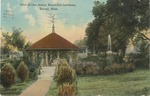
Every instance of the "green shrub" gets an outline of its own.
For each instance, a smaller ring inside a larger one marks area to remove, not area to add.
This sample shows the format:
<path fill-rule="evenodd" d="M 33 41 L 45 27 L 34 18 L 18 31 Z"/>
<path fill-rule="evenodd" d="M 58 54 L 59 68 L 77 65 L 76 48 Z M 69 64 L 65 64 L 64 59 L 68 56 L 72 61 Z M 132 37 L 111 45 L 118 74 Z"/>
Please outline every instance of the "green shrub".
<path fill-rule="evenodd" d="M 113 73 L 112 68 L 110 66 L 106 66 L 104 69 L 104 73 L 103 71 L 104 75 L 114 74 Z"/>
<path fill-rule="evenodd" d="M 58 86 L 59 85 L 63 85 L 61 84 L 66 83 L 73 84 L 71 83 L 75 82 L 75 74 L 74 70 L 70 67 L 66 61 L 64 60 L 62 64 L 60 65 L 58 69 L 57 74 L 54 75 L 56 75 L 55 78 Z"/>
<path fill-rule="evenodd" d="M 64 83 L 64 84 L 59 86 L 58 89 L 58 96 L 75 96 L 76 92 L 76 88 L 74 84 Z"/>
<path fill-rule="evenodd" d="M 146 68 L 146 69 L 149 68 L 149 55 L 147 54 L 147 52 L 144 53 L 142 52 L 143 53 L 133 54 L 133 53 L 126 55 L 126 61 L 127 63 L 131 63 L 135 65 L 136 68 Z M 146 50 L 145 50 L 146 51 Z"/>
<path fill-rule="evenodd" d="M 119 64 L 120 66 L 120 73 L 125 73 L 129 71 L 126 69 L 126 64 Z"/>
<path fill-rule="evenodd" d="M 102 75 L 104 74 L 104 68 L 100 67 L 99 68 L 99 74 Z"/>
<path fill-rule="evenodd" d="M 120 74 L 128 72 L 132 72 L 135 68 L 136 67 L 132 64 L 113 64 L 110 66 L 106 66 L 104 69 L 104 74 Z"/>
<path fill-rule="evenodd" d="M 13 60 L 11 63 L 16 70 L 19 64 L 20 64 L 21 60 Z"/>
<path fill-rule="evenodd" d="M 83 59 L 80 58 L 81 61 L 91 61 L 95 62 L 99 61 L 99 56 L 89 56 L 86 58 L 81 58 Z"/>
<path fill-rule="evenodd" d="M 23 61 L 18 65 L 17 70 L 17 74 L 21 81 L 23 82 L 27 80 L 29 75 L 29 70 L 25 63 Z"/>
<path fill-rule="evenodd" d="M 82 65 L 78 65 L 75 67 L 75 71 L 77 75 L 84 75 L 83 66 Z"/>
<path fill-rule="evenodd" d="M 92 62 L 88 61 L 85 61 L 83 62 L 78 62 L 75 66 L 74 68 L 77 75 L 94 75 L 99 74 L 99 70 L 100 66 L 96 64 L 98 63 L 91 61 Z"/>
<path fill-rule="evenodd" d="M 99 73 L 99 69 L 98 66 L 94 65 L 89 65 L 87 66 L 86 67 L 86 74 L 89 75 L 95 75 Z"/>
<path fill-rule="evenodd" d="M 77 75 L 98 75 L 96 74 L 105 75 L 118 74 L 127 73 L 125 72 L 130 72 L 134 71 L 135 68 L 134 64 L 128 63 L 130 64 L 117 64 L 107 65 L 106 61 L 105 63 L 106 60 L 102 58 L 101 57 L 100 61 L 96 62 L 90 61 L 86 61 L 78 62 L 74 68 Z"/>
<path fill-rule="evenodd" d="M 32 79 L 37 80 L 38 78 L 38 69 L 37 69 L 33 67 L 34 68 L 30 68 L 29 74 L 29 78 Z"/>
<path fill-rule="evenodd" d="M 15 71 L 13 67 L 10 63 L 6 63 L 8 64 L 5 64 L 1 70 L 1 84 L 2 84 L 4 88 L 10 88 L 13 84 L 15 80 L 15 74 L 16 76 Z"/>
<path fill-rule="evenodd" d="M 129 72 L 133 72 L 134 68 L 135 70 L 135 65 L 133 64 L 126 64 L 125 66 L 127 71 Z"/>
<path fill-rule="evenodd" d="M 122 66 L 119 64 L 112 64 L 111 67 L 113 73 L 117 74 L 121 73 L 122 69 Z"/>

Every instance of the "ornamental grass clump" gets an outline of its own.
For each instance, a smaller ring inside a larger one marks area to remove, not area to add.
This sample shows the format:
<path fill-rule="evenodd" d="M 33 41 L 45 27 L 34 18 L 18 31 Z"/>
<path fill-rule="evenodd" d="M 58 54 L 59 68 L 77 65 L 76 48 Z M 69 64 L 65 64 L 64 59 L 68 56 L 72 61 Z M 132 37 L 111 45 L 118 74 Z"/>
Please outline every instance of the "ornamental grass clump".
<path fill-rule="evenodd" d="M 76 88 L 74 84 L 64 83 L 64 84 L 59 86 L 58 89 L 58 96 L 75 96 L 76 92 Z"/>
<path fill-rule="evenodd" d="M 25 82 L 28 78 L 29 74 L 29 70 L 26 64 L 22 61 L 18 66 L 17 69 L 17 74 L 19 78 L 22 82 Z"/>
<path fill-rule="evenodd" d="M 61 85 L 63 85 L 63 83 L 67 83 L 71 84 L 75 82 L 75 74 L 74 70 L 70 67 L 66 61 L 64 60 L 60 66 L 59 67 L 56 75 L 55 78 L 58 86 Z"/>
<path fill-rule="evenodd" d="M 4 88 L 10 88 L 13 84 L 14 83 L 16 74 L 14 69 L 12 65 L 9 63 L 8 63 L 4 65 L 1 70 L 1 83 Z"/>

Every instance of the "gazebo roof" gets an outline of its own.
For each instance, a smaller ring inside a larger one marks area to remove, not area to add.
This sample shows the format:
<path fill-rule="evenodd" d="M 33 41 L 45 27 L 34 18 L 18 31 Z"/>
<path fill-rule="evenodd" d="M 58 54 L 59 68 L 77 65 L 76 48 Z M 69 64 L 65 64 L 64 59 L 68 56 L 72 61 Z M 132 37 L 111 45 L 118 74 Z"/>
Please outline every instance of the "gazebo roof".
<path fill-rule="evenodd" d="M 52 33 L 48 35 L 36 42 L 27 49 L 28 50 L 79 50 L 79 48 L 70 42 L 54 32 L 52 32 Z"/>

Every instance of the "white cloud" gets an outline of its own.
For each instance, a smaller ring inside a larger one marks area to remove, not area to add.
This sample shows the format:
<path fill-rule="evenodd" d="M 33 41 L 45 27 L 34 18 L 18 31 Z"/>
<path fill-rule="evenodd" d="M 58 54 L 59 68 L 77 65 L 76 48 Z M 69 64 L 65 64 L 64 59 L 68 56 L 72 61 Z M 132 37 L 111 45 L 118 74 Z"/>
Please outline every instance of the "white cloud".
<path fill-rule="evenodd" d="M 27 14 L 26 13 L 25 18 L 28 19 L 29 24 L 32 26 L 34 26 L 36 22 L 32 15 L 31 14 Z"/>
<path fill-rule="evenodd" d="M 50 19 L 48 18 L 48 14 L 46 14 L 46 12 L 41 10 L 37 7 L 35 7 L 36 15 L 37 13 L 37 17 L 38 23 L 37 21 L 38 25 L 41 25 L 39 27 L 44 31 L 42 32 L 47 32 L 50 28 Z"/>
<path fill-rule="evenodd" d="M 21 9 L 22 12 L 27 12 L 28 11 L 28 7 L 26 6 L 22 6 Z"/>

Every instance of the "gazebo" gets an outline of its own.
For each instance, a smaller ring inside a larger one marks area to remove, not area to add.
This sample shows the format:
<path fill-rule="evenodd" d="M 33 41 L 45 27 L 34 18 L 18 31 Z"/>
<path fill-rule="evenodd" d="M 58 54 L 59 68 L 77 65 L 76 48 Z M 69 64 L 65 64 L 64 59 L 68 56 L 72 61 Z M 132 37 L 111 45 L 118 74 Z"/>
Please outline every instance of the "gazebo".
<path fill-rule="evenodd" d="M 68 58 L 66 59 L 69 59 L 69 62 L 72 62 L 72 60 L 77 60 L 78 58 L 78 52 L 79 48 L 78 47 L 67 40 L 59 35 L 55 33 L 54 25 L 53 23 L 52 31 L 53 32 L 43 38 L 39 40 L 30 46 L 27 50 L 29 52 L 33 62 L 36 62 L 38 60 L 40 55 L 42 54 L 44 61 L 44 65 L 50 65 L 50 64 L 52 60 L 52 58 L 55 59 L 60 60 L 58 59 L 62 59 L 65 57 L 61 57 L 60 54 L 62 52 L 66 52 L 68 56 L 67 56 Z M 54 52 L 56 56 L 55 57 L 57 58 L 53 58 Z M 73 57 L 74 55 L 74 59 Z"/>

